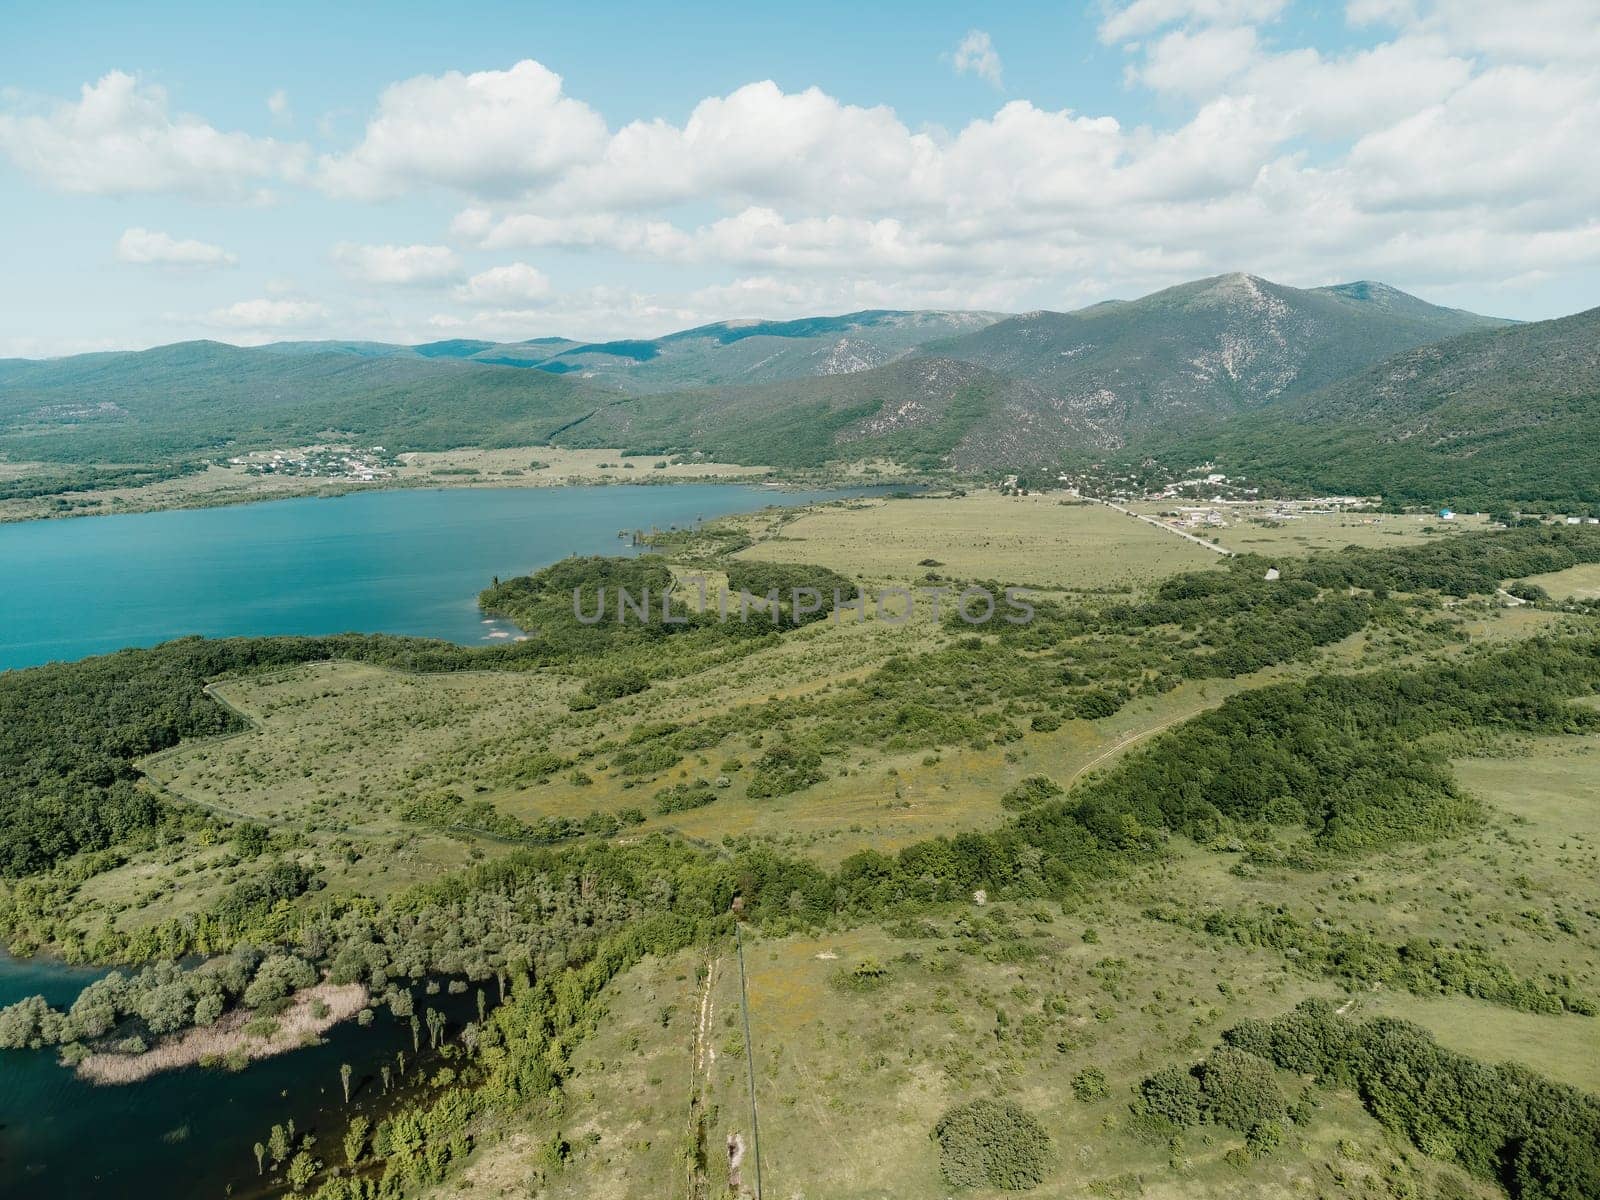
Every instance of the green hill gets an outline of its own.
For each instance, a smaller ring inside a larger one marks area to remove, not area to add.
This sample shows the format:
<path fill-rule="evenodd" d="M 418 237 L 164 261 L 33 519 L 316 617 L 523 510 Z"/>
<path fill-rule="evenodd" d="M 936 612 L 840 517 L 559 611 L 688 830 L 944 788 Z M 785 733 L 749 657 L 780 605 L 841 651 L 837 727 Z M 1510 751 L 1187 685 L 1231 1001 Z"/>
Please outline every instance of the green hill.
<path fill-rule="evenodd" d="M 1214 459 L 1222 469 L 1299 487 L 1486 509 L 1507 504 L 1600 511 L 1600 308 L 1568 317 L 1464 336 L 1401 354 L 1309 395 L 1171 444 L 1189 457 Z"/>
<path fill-rule="evenodd" d="M 814 466 L 826 461 L 881 456 L 930 467 L 950 462 L 978 470 L 1029 451 L 1019 441 L 1031 413 L 1049 402 L 1032 388 L 979 366 L 938 358 L 910 358 L 866 371 L 789 380 L 749 387 L 698 390 L 630 398 L 603 407 L 557 436 L 559 443 L 576 446 L 619 446 L 639 452 L 700 451 L 715 459 L 786 466 Z"/>
<path fill-rule="evenodd" d="M 140 352 L 85 355 L 56 360 L 8 363 L 0 373 L 0 452 L 16 459 L 84 463 L 149 462 L 237 448 L 302 443 L 338 433 L 398 450 L 429 450 L 465 445 L 522 445 L 546 442 L 555 431 L 591 412 L 610 397 L 591 385 L 547 374 L 441 356 L 381 355 L 360 351 L 241 348 L 213 342 L 188 342 Z"/>
<path fill-rule="evenodd" d="M 734 321 L 707 325 L 648 340 L 638 339 L 551 347 L 548 355 L 533 363 L 536 346 L 524 344 L 515 353 L 545 371 L 581 376 L 635 394 L 715 387 L 764 384 L 787 379 L 840 375 L 882 366 L 912 352 L 928 341 L 980 329 L 999 317 L 992 313 L 872 310 L 842 315 L 783 321 Z M 480 353 L 479 359 L 507 354 L 507 346 Z"/>
<path fill-rule="evenodd" d="M 976 363 L 1026 381 L 1057 401 L 1074 439 L 1085 434 L 1109 450 L 1152 430 L 1171 429 L 1196 420 L 1255 409 L 1276 400 L 1302 395 L 1401 351 L 1477 329 L 1501 326 L 1508 322 L 1432 305 L 1383 284 L 1364 282 L 1303 291 L 1239 273 L 1179 285 L 1131 302 L 1111 302 L 1070 313 L 1038 312 L 1003 320 L 970 335 L 929 344 L 925 351 Z"/>

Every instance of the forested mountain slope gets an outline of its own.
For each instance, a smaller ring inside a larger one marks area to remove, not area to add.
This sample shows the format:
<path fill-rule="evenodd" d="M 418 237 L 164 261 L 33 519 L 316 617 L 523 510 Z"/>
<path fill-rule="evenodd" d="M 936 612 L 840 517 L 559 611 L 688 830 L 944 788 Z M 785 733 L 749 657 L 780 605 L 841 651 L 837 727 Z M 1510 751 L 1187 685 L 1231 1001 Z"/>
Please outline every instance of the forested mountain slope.
<path fill-rule="evenodd" d="M 1400 351 L 1506 322 L 1432 305 L 1384 284 L 1364 282 L 1310 290 L 1294 289 L 1241 273 L 1185 283 L 1131 302 L 1110 302 L 1069 313 L 1041 312 L 1010 318 L 971 335 L 930 344 L 928 352 L 973 362 L 1028 382 L 1059 403 L 1066 424 L 1089 431 L 1098 445 L 1111 449 L 1152 430 L 1170 430 L 1193 420 L 1253 410 L 1275 400 L 1302 395 Z"/>
<path fill-rule="evenodd" d="M 143 462 L 216 451 L 226 447 L 305 443 L 333 433 L 384 444 L 391 450 L 422 450 L 464 445 L 526 445 L 546 442 L 557 429 L 595 409 L 608 394 L 580 382 L 538 372 L 452 359 L 320 350 L 303 354 L 207 342 L 178 343 L 141 352 L 94 354 L 54 360 L 7 363 L 0 372 L 0 452 L 25 460 L 84 462 Z"/>
<path fill-rule="evenodd" d="M 1447 503 L 1466 508 L 1486 508 L 1504 503 L 1583 508 L 1600 503 L 1600 308 L 1569 317 L 1469 335 L 1403 353 L 1351 378 L 1213 431 L 1201 431 L 1183 444 L 1188 455 L 1200 455 L 1258 479 L 1317 489 Z"/>

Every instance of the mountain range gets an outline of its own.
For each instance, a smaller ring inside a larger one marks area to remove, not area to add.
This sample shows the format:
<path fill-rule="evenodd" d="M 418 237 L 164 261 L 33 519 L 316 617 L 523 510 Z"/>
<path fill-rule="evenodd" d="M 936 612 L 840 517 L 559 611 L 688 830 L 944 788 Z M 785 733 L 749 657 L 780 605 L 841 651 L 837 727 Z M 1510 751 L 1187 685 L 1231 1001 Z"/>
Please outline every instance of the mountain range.
<path fill-rule="evenodd" d="M 998 313 L 877 310 L 791 321 L 722 322 L 650 339 L 580 342 L 555 336 L 511 343 L 454 340 L 406 346 L 366 342 L 298 342 L 248 349 L 207 342 L 43 361 L 0 360 L 0 453 L 14 460 L 133 463 L 345 436 L 402 450 L 557 443 L 654 453 L 699 451 L 711 458 L 797 468 L 871 456 L 980 473 L 1148 455 L 1178 463 L 1213 460 L 1226 470 L 1289 487 L 1396 495 L 1412 499 L 1600 503 L 1593 471 L 1597 313 L 1523 325 L 1434 305 L 1375 281 L 1302 290 L 1235 273 L 1070 312 Z"/>

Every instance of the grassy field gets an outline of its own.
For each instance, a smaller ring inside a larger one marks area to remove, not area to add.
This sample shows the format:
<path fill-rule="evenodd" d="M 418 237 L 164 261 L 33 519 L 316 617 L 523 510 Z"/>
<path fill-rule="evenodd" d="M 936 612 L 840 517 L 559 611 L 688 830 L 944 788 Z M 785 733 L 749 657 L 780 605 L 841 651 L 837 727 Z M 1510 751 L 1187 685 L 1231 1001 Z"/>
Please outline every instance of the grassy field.
<path fill-rule="evenodd" d="M 1275 502 L 1221 503 L 1209 506 L 1197 501 L 1182 501 L 1184 507 L 1213 508 L 1226 523 L 1221 526 L 1201 525 L 1189 531 L 1236 552 L 1275 555 L 1301 555 L 1316 550 L 1350 547 L 1385 547 L 1416 543 L 1436 537 L 1487 528 L 1488 522 L 1484 515 L 1460 514 L 1446 522 L 1432 515 L 1308 511 L 1287 519 L 1273 515 L 1280 506 Z M 1148 516 L 1159 516 L 1177 509 L 1180 501 L 1134 502 L 1129 509 Z"/>
<path fill-rule="evenodd" d="M 956 498 L 881 501 L 839 506 L 795 516 L 758 544 L 743 552 L 744 557 L 769 561 L 805 561 L 871 579 L 901 583 L 920 581 L 930 568 L 957 578 L 992 579 L 1043 588 L 1133 589 L 1175 572 L 1213 567 L 1219 556 L 1100 505 L 1068 503 L 1049 495 L 1007 496 L 984 490 Z"/>
<path fill-rule="evenodd" d="M 1401 849 L 1328 871 L 1237 871 L 1234 858 L 1189 847 L 1077 904 L 975 904 L 916 921 L 746 941 L 751 1046 L 745 1046 L 732 945 L 641 965 L 618 982 L 610 1020 L 579 1053 L 567 1111 L 494 1134 L 466 1176 L 473 1193 L 510 1197 L 522 1186 L 553 1197 L 655 1198 L 722 1195 L 727 1179 L 726 1138 L 750 1136 L 746 1054 L 755 1055 L 764 1185 L 768 1194 L 866 1200 L 948 1196 L 927 1131 L 949 1106 L 981 1095 L 1012 1099 L 1041 1120 L 1056 1147 L 1056 1169 L 1032 1194 L 1041 1197 L 1490 1197 L 1497 1191 L 1394 1142 L 1346 1092 L 1314 1091 L 1314 1112 L 1269 1159 L 1241 1166 L 1225 1157 L 1242 1139 L 1216 1126 L 1193 1130 L 1174 1142 L 1144 1133 L 1127 1108 L 1139 1080 L 1161 1065 L 1200 1058 L 1223 1029 L 1247 1017 L 1277 1015 L 1308 995 L 1328 996 L 1353 1017 L 1393 1014 L 1429 1027 L 1445 1046 L 1491 1061 L 1514 1059 L 1576 1087 L 1600 1088 L 1600 1018 L 1529 1014 L 1461 996 L 1427 997 L 1385 989 L 1353 991 L 1296 970 L 1291 958 L 1145 917 L 1149 905 L 1177 898 L 1198 911 L 1255 904 L 1290 908 L 1334 927 L 1366 927 L 1398 940 L 1419 936 L 1480 942 L 1522 970 L 1560 969 L 1593 994 L 1600 983 L 1596 907 L 1600 900 L 1599 739 L 1539 739 L 1508 756 L 1459 760 L 1460 779 L 1487 803 L 1484 827 L 1450 843 Z M 708 1114 L 705 1179 L 692 1191 L 680 1158 L 697 1090 Z M 558 1175 L 543 1172 L 536 1151 L 556 1131 L 575 1146 L 574 1160 Z M 1104 1072 L 1109 1094 L 1086 1102 L 1074 1096 L 1073 1079 L 1086 1067 Z M 862 963 L 882 973 L 869 989 L 846 984 Z M 1282 1074 L 1279 1087 L 1291 1101 L 1302 1093 L 1302 1080 Z"/>
<path fill-rule="evenodd" d="M 1222 1029 L 1247 1016 L 1274 1014 L 1320 989 L 1243 950 L 1216 950 L 1147 922 L 1123 919 L 1123 901 L 1112 897 L 1073 913 L 1038 905 L 991 905 L 895 931 L 867 928 L 746 942 L 752 1047 L 745 1045 L 733 947 L 713 947 L 707 983 L 703 956 L 646 962 L 618 982 L 609 1021 L 578 1054 L 569 1107 L 558 1116 L 495 1132 L 463 1180 L 473 1194 L 645 1200 L 726 1194 L 728 1138 L 750 1139 L 747 1055 L 755 1059 L 764 1194 L 854 1200 L 915 1200 L 949 1196 L 928 1131 L 949 1106 L 984 1095 L 1008 1098 L 1035 1114 L 1051 1136 L 1056 1160 L 1049 1178 L 1029 1195 L 1053 1197 L 1385 1196 L 1388 1182 L 1403 1180 L 1420 1195 L 1490 1196 L 1452 1169 L 1397 1150 L 1350 1094 L 1321 1094 L 1314 1116 L 1270 1160 L 1240 1168 L 1224 1158 L 1243 1138 L 1222 1129 L 1196 1130 L 1175 1142 L 1145 1133 L 1130 1118 L 1128 1104 L 1139 1079 L 1167 1061 L 1198 1058 Z M 693 1124 L 690 1096 L 699 1093 L 707 1116 L 704 1179 L 693 1191 L 679 1155 Z M 575 1146 L 574 1159 L 559 1173 L 540 1166 L 537 1149 L 555 1132 Z M 1108 1094 L 1085 1101 L 1075 1097 L 1072 1081 L 1086 1067 L 1104 1072 Z M 883 968 L 883 981 L 866 992 L 840 985 L 863 962 Z M 1279 1086 L 1293 1099 L 1303 1085 L 1286 1075 Z M 1437 1192 L 1441 1177 L 1460 1190 Z M 742 1182 L 751 1184 L 748 1153 Z"/>
<path fill-rule="evenodd" d="M 1586 564 L 1558 572 L 1530 577 L 1528 582 L 1542 587 L 1553 596 L 1559 599 L 1580 600 L 1591 600 L 1600 599 L 1600 564 Z"/>

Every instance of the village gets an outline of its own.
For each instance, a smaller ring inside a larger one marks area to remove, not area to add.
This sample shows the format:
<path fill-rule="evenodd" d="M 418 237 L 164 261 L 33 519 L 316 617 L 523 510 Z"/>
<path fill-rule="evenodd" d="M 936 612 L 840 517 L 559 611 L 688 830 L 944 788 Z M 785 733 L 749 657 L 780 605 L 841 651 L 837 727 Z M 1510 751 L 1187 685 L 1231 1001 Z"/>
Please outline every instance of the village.
<path fill-rule="evenodd" d="M 360 450 L 347 445 L 315 445 L 305 447 L 256 452 L 228 459 L 228 464 L 254 474 L 292 477 L 325 478 L 357 482 L 374 482 L 391 477 L 398 461 L 380 445 Z"/>

